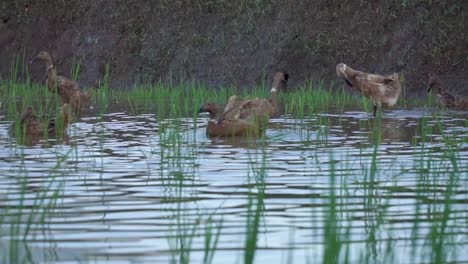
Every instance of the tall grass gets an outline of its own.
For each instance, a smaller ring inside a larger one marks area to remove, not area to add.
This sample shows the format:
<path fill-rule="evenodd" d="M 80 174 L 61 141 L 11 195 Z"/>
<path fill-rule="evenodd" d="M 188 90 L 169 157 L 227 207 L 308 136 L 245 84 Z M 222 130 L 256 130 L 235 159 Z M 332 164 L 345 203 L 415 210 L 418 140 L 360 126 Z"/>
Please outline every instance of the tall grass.
<path fill-rule="evenodd" d="M 255 98 L 269 98 L 269 86 L 264 82 L 258 86 L 251 87 L 247 89 L 241 89 L 233 87 L 217 88 L 207 87 L 197 81 L 183 81 L 177 84 L 160 82 L 139 84 L 131 89 L 109 89 L 109 68 L 107 64 L 105 76 L 97 88 L 93 100 L 99 112 L 104 113 L 113 107 L 126 109 L 133 114 L 155 112 L 158 119 L 172 117 L 195 117 L 200 106 L 210 101 L 222 104 L 226 103 L 231 95 L 237 95 L 244 99 Z M 316 82 L 306 81 L 304 84 L 279 94 L 279 99 L 284 108 L 284 113 L 300 119 L 317 113 L 330 112 L 341 113 L 349 109 L 354 109 L 362 104 L 364 111 L 371 112 L 371 103 L 358 93 L 350 91 L 332 83 L 328 85 L 323 81 Z M 7 108 L 7 118 L 11 120 L 27 106 L 32 105 L 39 114 L 54 112 L 59 105 L 59 101 L 56 96 L 48 91 L 45 86 L 31 82 L 28 77 L 25 82 L 17 82 L 16 74 L 19 68 L 25 67 L 21 62 L 25 60 L 18 59 L 11 71 L 11 75 L 8 80 L 0 79 L 0 92 L 3 96 L 0 100 L 2 106 Z M 434 105 L 433 95 L 429 95 L 429 105 L 426 100 L 400 98 L 412 106 Z M 71 79 L 79 79 L 80 63 L 74 63 L 71 72 Z"/>

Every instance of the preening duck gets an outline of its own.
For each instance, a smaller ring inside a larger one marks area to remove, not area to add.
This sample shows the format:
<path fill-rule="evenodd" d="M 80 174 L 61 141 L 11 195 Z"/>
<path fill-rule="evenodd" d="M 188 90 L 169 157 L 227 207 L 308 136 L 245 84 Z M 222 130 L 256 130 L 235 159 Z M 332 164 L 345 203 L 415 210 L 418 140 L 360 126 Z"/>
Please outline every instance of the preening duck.
<path fill-rule="evenodd" d="M 339 63 L 336 67 L 336 71 L 339 77 L 343 79 L 350 87 L 361 92 L 365 96 L 371 100 L 373 104 L 373 116 L 376 116 L 377 107 L 390 107 L 396 104 L 397 101 L 401 92 L 401 86 L 398 73 L 394 73 L 390 75 L 371 74 L 355 70 L 343 63 Z"/>
<path fill-rule="evenodd" d="M 255 137 L 260 135 L 266 127 L 269 118 L 268 113 L 274 111 L 267 99 L 254 99 L 252 100 L 244 100 L 232 107 L 227 107 L 225 111 L 216 119 L 209 120 L 207 127 L 207 135 L 211 137 L 251 136 Z M 232 96 L 229 101 L 232 103 L 237 100 L 235 96 Z M 207 111 L 203 109 L 210 108 L 205 106 L 201 108 L 201 111 Z M 212 112 L 208 111 L 211 117 Z"/>

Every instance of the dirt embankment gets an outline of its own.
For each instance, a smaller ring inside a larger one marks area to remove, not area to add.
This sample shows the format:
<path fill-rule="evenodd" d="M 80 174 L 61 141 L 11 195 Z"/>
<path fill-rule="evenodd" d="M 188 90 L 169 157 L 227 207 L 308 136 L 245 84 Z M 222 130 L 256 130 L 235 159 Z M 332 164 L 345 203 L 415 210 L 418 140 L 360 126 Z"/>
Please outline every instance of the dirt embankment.
<path fill-rule="evenodd" d="M 436 74 L 453 90 L 468 94 L 468 28 L 467 1 L 392 0 L 388 1 L 298 0 L 271 1 L 221 0 L 161 0 L 157 1 L 125 0 L 66 1 L 58 0 L 7 0 L 0 8 L 0 72 L 7 77 L 17 57 L 27 61 L 40 50 L 50 50 L 60 74 L 69 75 L 73 65 L 80 65 L 79 81 L 84 86 L 90 85 L 104 75 L 108 64 L 110 71 L 111 87 L 130 87 L 136 82 L 190 79 L 199 80 L 212 87 L 235 85 L 245 87 L 261 82 L 263 78 L 270 78 L 277 69 L 290 72 L 290 86 L 294 87 L 309 79 L 342 85 L 335 73 L 335 65 L 340 62 L 365 71 L 383 73 L 401 72 L 404 78 L 406 94 L 423 94 L 429 72 Z M 29 74 L 36 81 L 41 81 L 44 75 L 44 65 L 30 65 Z"/>

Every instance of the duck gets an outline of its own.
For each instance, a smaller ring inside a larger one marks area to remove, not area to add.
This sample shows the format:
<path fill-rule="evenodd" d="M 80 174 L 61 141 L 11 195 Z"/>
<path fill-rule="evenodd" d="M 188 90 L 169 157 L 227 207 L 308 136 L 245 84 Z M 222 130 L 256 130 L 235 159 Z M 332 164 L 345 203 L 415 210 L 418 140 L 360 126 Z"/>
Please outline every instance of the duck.
<path fill-rule="evenodd" d="M 231 96 L 225 106 L 223 112 L 221 112 L 221 107 L 212 102 L 207 103 L 200 108 L 199 113 L 207 111 L 210 115 L 210 119 L 207 126 L 207 135 L 211 137 L 247 136 L 252 136 L 256 137 L 262 134 L 265 129 L 269 119 L 280 114 L 277 96 L 278 91 L 284 88 L 288 78 L 288 73 L 278 72 L 275 75 L 272 87 L 270 91 L 270 97 L 266 99 L 257 98 L 244 100 L 235 95 Z"/>
<path fill-rule="evenodd" d="M 468 97 L 460 95 L 453 94 L 445 90 L 438 77 L 431 75 L 429 81 L 427 92 L 429 93 L 433 87 L 437 87 L 437 100 L 438 104 L 445 108 L 461 110 L 468 110 Z"/>
<path fill-rule="evenodd" d="M 47 77 L 46 84 L 49 91 L 53 93 L 57 93 L 59 95 L 62 105 L 69 104 L 74 113 L 78 114 L 77 115 L 86 109 L 89 108 L 92 95 L 92 91 L 90 88 L 86 94 L 80 91 L 78 83 L 65 77 L 57 75 L 52 62 L 52 59 L 49 53 L 45 51 L 42 51 L 37 54 L 30 63 L 33 63 L 38 60 L 40 60 L 44 62 L 46 66 Z"/>
<path fill-rule="evenodd" d="M 25 110 L 22 115 L 19 123 L 19 127 L 21 135 L 27 138 L 34 137 L 42 137 L 47 134 L 52 136 L 63 135 L 67 132 L 68 127 L 71 116 L 71 107 L 69 104 L 65 104 L 60 108 L 59 115 L 50 118 L 44 117 L 38 117 L 32 106 L 28 106 Z"/>
<path fill-rule="evenodd" d="M 213 107 L 213 103 L 209 103 L 200 108 L 201 112 L 206 112 L 210 113 L 210 119 L 207 125 L 206 134 L 210 137 L 219 137 L 248 136 L 257 137 L 262 134 L 266 126 L 269 116 L 267 114 L 273 110 L 270 103 L 265 99 L 240 100 L 240 102 L 236 96 L 231 96 L 225 108 L 225 111 L 220 115 L 216 111 L 212 111 Z M 219 107 L 214 109 L 220 109 Z"/>
<path fill-rule="evenodd" d="M 401 92 L 401 85 L 399 79 L 399 74 L 395 73 L 388 75 L 371 74 L 356 70 L 355 70 L 343 63 L 339 63 L 336 67 L 337 75 L 341 78 L 352 88 L 361 92 L 363 95 L 371 100 L 373 105 L 373 117 L 376 117 L 377 107 L 390 107 L 396 104 Z"/>

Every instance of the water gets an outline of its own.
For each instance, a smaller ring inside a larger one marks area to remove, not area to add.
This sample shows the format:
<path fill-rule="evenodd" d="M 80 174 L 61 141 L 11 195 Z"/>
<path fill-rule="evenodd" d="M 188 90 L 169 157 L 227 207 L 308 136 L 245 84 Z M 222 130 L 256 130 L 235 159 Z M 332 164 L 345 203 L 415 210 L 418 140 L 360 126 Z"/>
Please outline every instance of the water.
<path fill-rule="evenodd" d="M 244 258 L 249 197 L 255 202 L 260 189 L 257 184 L 265 171 L 265 204 L 260 224 L 255 259 L 257 263 L 321 262 L 327 243 L 324 234 L 330 230 L 336 230 L 342 243 L 341 260 L 348 258 L 351 262 L 396 263 L 430 262 L 436 240 L 430 234 L 439 224 L 445 209 L 447 189 L 452 188 L 453 192 L 444 240 L 444 259 L 456 262 L 467 262 L 468 230 L 467 186 L 468 182 L 468 130 L 465 112 L 447 112 L 439 119 L 433 117 L 431 111 L 422 109 L 385 111 L 380 138 L 375 137 L 374 122 L 366 113 L 349 111 L 342 114 L 325 114 L 300 120 L 288 117 L 272 120 L 265 139 L 253 141 L 245 138 L 225 139 L 210 139 L 205 136 L 206 119 L 169 119 L 158 122 L 153 114 L 132 115 L 125 112 L 106 114 L 103 118 L 85 117 L 69 128 L 69 138 L 63 142 L 52 140 L 22 145 L 8 135 L 9 122 L 0 118 L 0 208 L 2 212 L 0 248 L 2 261 L 16 255 L 34 262 L 107 262 L 120 263 L 135 262 L 164 263 L 181 258 L 181 248 L 188 248 L 190 262 L 203 262 L 207 227 L 212 226 L 212 233 L 220 232 L 214 263 L 242 263 Z M 456 151 L 447 151 L 450 145 L 443 136 L 450 135 L 457 147 Z M 327 228 L 331 215 L 338 219 L 338 227 Z M 371 166 L 375 151 L 377 160 L 376 167 Z M 336 208 L 335 216 L 330 214 L 330 208 Z M 373 148 L 379 139 L 381 144 L 377 149 Z"/>

